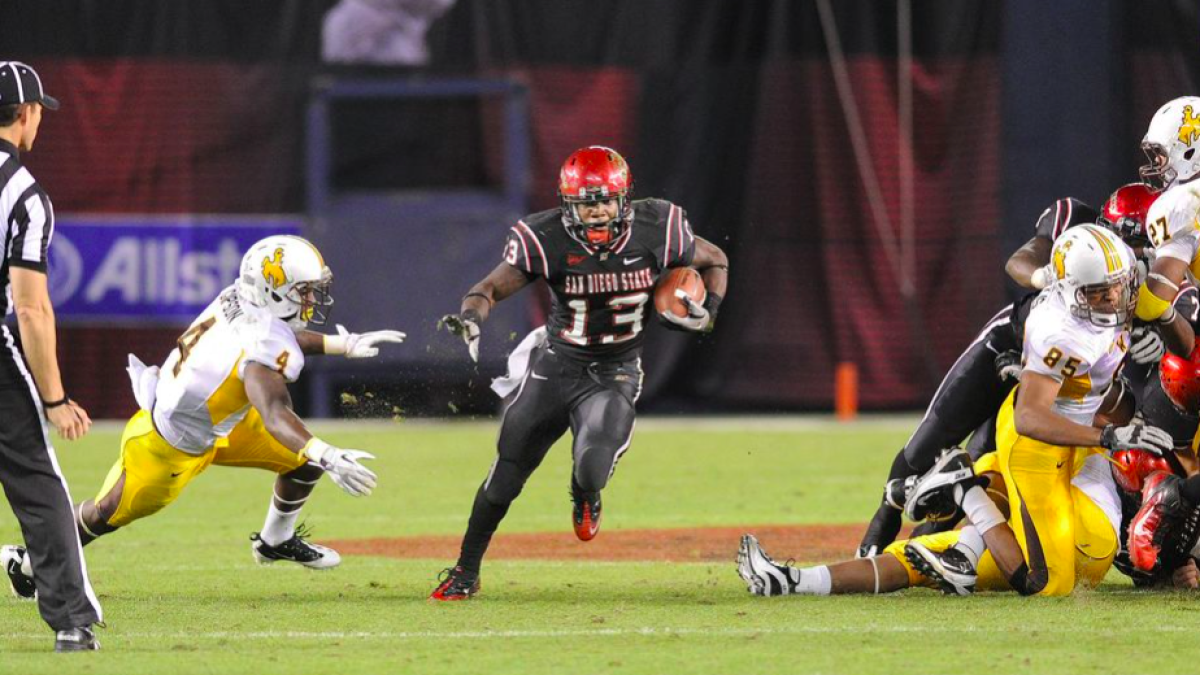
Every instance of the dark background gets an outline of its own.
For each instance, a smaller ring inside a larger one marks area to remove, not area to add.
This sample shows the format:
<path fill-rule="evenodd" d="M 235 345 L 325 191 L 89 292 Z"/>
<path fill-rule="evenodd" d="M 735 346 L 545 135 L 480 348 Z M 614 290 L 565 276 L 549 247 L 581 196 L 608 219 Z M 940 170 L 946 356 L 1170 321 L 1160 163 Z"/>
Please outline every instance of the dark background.
<path fill-rule="evenodd" d="M 1072 195 L 1097 206 L 1119 185 L 1136 179 L 1141 136 L 1154 110 L 1170 98 L 1196 92 L 1198 5 L 1190 0 L 915 0 L 911 2 L 837 0 L 822 23 L 822 3 L 805 0 L 458 0 L 428 32 L 428 66 L 331 66 L 320 62 L 322 18 L 335 2 L 313 0 L 0 0 L 0 58 L 29 61 L 64 106 L 48 120 L 28 163 L 63 213 L 308 213 L 307 234 L 326 250 L 337 278 L 338 320 L 357 330 L 394 326 L 410 333 L 409 344 L 369 367 L 327 361 L 300 391 L 303 408 L 337 414 L 491 412 L 497 403 L 485 390 L 515 338 L 538 321 L 541 298 L 534 292 L 513 300 L 485 331 L 485 361 L 475 369 L 435 323 L 498 260 L 505 231 L 521 213 L 509 208 L 450 214 L 428 207 L 428 197 L 517 186 L 526 212 L 554 207 L 557 166 L 576 147 L 600 143 L 618 148 L 631 163 L 638 195 L 668 198 L 684 206 L 697 233 L 724 247 L 731 257 L 730 290 L 715 334 L 694 339 L 651 328 L 644 411 L 764 411 L 829 410 L 837 363 L 857 365 L 865 410 L 919 409 L 978 328 L 1016 292 L 1001 269 L 1008 254 L 1031 236 L 1037 215 L 1056 198 Z M 517 83 L 527 95 L 529 175 L 505 176 L 506 145 L 495 100 L 448 97 L 398 101 L 343 101 L 331 107 L 332 161 L 327 181 L 333 192 L 380 197 L 365 211 L 312 203 L 306 114 L 315 94 L 331 82 L 365 79 L 383 82 L 483 78 Z M 60 352 L 69 389 L 98 417 L 123 417 L 133 410 L 122 368 L 126 350 L 160 362 L 181 330 L 178 326 L 129 327 L 74 323 L 65 315 Z M 341 405 L 340 392 L 373 392 L 372 405 Z M 907 141 L 903 101 L 911 99 L 911 142 Z"/>

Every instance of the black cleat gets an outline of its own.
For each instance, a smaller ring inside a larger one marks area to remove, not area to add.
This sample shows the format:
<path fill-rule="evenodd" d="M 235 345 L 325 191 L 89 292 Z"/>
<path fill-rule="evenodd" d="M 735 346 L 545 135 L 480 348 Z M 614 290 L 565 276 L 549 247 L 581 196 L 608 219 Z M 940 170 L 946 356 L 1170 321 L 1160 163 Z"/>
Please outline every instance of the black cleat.
<path fill-rule="evenodd" d="M 459 566 L 452 568 L 445 569 L 439 576 L 440 584 L 430 595 L 430 600 L 445 601 L 454 601 L 467 600 L 478 592 L 480 588 L 479 574 L 469 571 Z"/>
<path fill-rule="evenodd" d="M 869 558 L 880 554 L 889 545 L 894 542 L 902 526 L 902 511 L 885 502 L 880 505 L 868 526 L 867 530 L 856 552 L 856 558 Z"/>
<path fill-rule="evenodd" d="M 969 454 L 958 447 L 945 450 L 931 469 L 919 478 L 906 493 L 904 507 L 905 515 L 915 522 L 926 520 L 943 520 L 951 518 L 958 511 L 959 501 L 967 489 L 978 482 Z"/>
<path fill-rule="evenodd" d="M 974 592 L 977 580 L 977 573 L 975 568 L 961 551 L 952 547 L 940 553 L 931 550 L 918 541 L 911 541 L 905 547 L 905 556 L 915 569 L 924 576 L 936 582 L 940 589 L 946 594 L 966 596 Z"/>
<path fill-rule="evenodd" d="M 6 545 L 0 548 L 0 563 L 8 577 L 13 594 L 20 599 L 33 600 L 37 598 L 37 590 L 33 577 L 24 573 L 22 569 L 27 557 L 27 551 L 25 547 L 14 545 Z"/>
<path fill-rule="evenodd" d="M 72 629 L 57 631 L 56 635 L 55 652 L 95 651 L 99 649 L 100 645 L 91 627 L 78 627 Z"/>
<path fill-rule="evenodd" d="M 256 532 L 249 537 L 252 542 L 252 553 L 258 564 L 267 565 L 279 561 L 294 562 L 312 569 L 330 569 L 341 563 L 340 555 L 333 549 L 309 542 L 306 538 L 310 532 L 302 525 L 296 529 L 293 537 L 273 547 L 261 539 L 260 533 Z"/>

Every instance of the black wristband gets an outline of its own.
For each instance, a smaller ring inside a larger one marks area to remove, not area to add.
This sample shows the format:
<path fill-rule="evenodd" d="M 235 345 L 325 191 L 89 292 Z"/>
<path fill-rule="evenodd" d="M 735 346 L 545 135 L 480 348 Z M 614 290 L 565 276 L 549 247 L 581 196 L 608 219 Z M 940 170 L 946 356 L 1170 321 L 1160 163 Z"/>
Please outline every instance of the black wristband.
<path fill-rule="evenodd" d="M 47 410 L 67 404 L 70 400 L 68 396 L 64 394 L 64 397 L 59 400 L 55 401 L 42 401 L 43 408 Z"/>
<path fill-rule="evenodd" d="M 708 292 L 705 300 L 703 304 L 704 309 L 708 311 L 711 317 L 715 318 L 720 305 L 723 300 L 722 296 L 713 292 Z"/>

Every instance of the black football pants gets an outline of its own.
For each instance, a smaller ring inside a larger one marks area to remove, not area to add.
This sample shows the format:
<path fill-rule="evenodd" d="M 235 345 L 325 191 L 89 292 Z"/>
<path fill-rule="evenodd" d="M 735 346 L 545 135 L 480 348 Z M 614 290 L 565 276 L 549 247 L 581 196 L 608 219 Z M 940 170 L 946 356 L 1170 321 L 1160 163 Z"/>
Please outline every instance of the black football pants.
<path fill-rule="evenodd" d="M 498 442 L 498 456 L 477 494 L 459 562 L 466 569 L 477 571 L 491 536 L 530 476 L 538 467 L 553 444 L 570 428 L 573 436 L 573 483 L 584 493 L 600 493 L 611 477 L 621 456 L 630 447 L 635 419 L 635 403 L 641 389 L 642 373 L 639 359 L 611 362 L 583 363 L 567 358 L 544 345 L 533 350 L 528 370 L 518 390 L 504 412 Z"/>
<path fill-rule="evenodd" d="M 986 452 L 994 451 L 995 415 L 1015 384 L 1011 381 L 1002 381 L 996 371 L 995 360 L 998 355 L 1009 350 L 1020 351 L 1023 347 L 1012 330 L 1010 305 L 993 317 L 951 367 L 936 391 L 915 432 L 895 458 L 888 476 L 889 480 L 923 474 L 931 468 L 944 449 L 960 445 L 971 435 L 968 449 L 974 459 Z M 893 541 L 901 526 L 901 514 L 883 502 L 875 515 L 860 546 L 860 556 L 874 547 L 877 552 Z"/>
<path fill-rule="evenodd" d="M 42 617 L 55 631 L 90 625 L 101 621 L 100 606 L 88 580 L 72 502 L 49 440 L 48 426 L 44 423 L 33 380 L 6 327 L 0 330 L 0 396 L 0 483 L 20 525 L 34 574 L 39 608 Z"/>

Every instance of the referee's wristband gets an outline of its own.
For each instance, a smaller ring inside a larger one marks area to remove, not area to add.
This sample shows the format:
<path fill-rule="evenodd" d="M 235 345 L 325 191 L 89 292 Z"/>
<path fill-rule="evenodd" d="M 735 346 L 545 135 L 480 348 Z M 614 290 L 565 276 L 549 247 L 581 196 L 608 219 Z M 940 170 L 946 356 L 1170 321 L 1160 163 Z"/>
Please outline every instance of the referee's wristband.
<path fill-rule="evenodd" d="M 47 401 L 43 400 L 42 403 L 44 409 L 50 409 L 62 406 L 68 403 L 70 400 L 69 396 L 64 394 L 63 398 L 55 401 Z"/>

